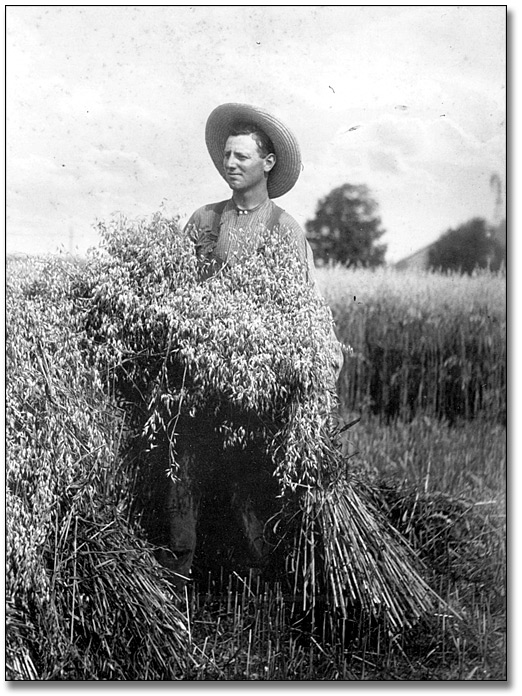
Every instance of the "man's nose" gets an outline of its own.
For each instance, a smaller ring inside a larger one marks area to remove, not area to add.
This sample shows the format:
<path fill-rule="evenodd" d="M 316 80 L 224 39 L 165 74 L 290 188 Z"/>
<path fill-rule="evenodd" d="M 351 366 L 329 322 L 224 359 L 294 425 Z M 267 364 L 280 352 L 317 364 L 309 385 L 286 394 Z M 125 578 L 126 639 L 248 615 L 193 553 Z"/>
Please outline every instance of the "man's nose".
<path fill-rule="evenodd" d="M 226 170 L 233 170 L 236 166 L 237 162 L 233 155 L 228 155 L 230 156 L 225 156 L 224 162 Z"/>

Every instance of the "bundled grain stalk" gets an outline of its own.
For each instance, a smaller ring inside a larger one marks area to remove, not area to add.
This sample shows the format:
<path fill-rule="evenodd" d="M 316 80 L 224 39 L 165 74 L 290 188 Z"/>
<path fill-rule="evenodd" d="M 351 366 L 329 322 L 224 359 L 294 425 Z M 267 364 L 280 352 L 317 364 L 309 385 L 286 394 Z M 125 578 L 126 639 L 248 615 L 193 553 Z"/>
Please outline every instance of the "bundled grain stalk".
<path fill-rule="evenodd" d="M 118 456 L 123 419 L 102 389 L 97 371 L 86 365 L 79 347 L 79 337 L 70 321 L 76 312 L 72 302 L 69 274 L 79 272 L 71 266 L 49 262 L 36 283 L 7 285 L 6 484 L 6 600 L 7 604 L 6 655 L 7 678 L 17 680 L 135 680 L 178 678 L 185 668 L 188 642 L 186 619 L 177 607 L 166 573 L 154 560 L 151 549 L 134 533 L 125 513 L 132 484 Z"/>
<path fill-rule="evenodd" d="M 281 489 L 316 481 L 322 453 L 321 434 L 334 405 L 335 396 L 329 388 L 334 350 L 329 309 L 312 288 L 299 279 L 304 275 L 296 257 L 288 251 L 283 232 L 271 239 L 267 232 L 263 252 L 256 258 L 223 270 L 201 283 L 192 244 L 173 222 L 157 216 L 149 225 L 118 220 L 103 229 L 107 254 L 95 254 L 87 268 L 79 302 L 84 308 L 84 326 L 100 369 L 115 383 L 119 397 L 125 400 L 136 420 L 134 424 L 143 427 L 152 440 L 164 431 L 173 436 L 178 417 L 201 419 L 226 436 L 226 443 L 242 447 L 254 438 L 273 457 Z"/>
<path fill-rule="evenodd" d="M 395 630 L 409 624 L 431 608 L 433 595 L 416 570 L 415 555 L 369 501 L 357 479 L 351 476 L 333 438 L 331 416 L 337 402 L 332 386 L 331 367 L 335 357 L 330 310 L 313 288 L 303 282 L 303 270 L 289 245 L 284 228 L 266 234 L 257 258 L 226 268 L 203 281 L 189 236 L 175 222 L 157 215 L 148 221 L 132 222 L 119 218 L 101 227 L 105 250 L 92 256 L 77 288 L 77 300 L 92 357 L 129 412 L 133 429 L 145 432 L 151 448 L 162 434 L 169 438 L 171 476 L 176 476 L 176 437 L 182 420 L 193 420 L 220 435 L 223 448 L 255 446 L 271 460 L 281 495 L 283 518 L 289 529 L 299 519 L 295 541 L 287 534 L 297 593 L 312 607 L 318 592 L 325 592 L 344 616 L 353 603 L 377 617 L 385 616 Z"/>

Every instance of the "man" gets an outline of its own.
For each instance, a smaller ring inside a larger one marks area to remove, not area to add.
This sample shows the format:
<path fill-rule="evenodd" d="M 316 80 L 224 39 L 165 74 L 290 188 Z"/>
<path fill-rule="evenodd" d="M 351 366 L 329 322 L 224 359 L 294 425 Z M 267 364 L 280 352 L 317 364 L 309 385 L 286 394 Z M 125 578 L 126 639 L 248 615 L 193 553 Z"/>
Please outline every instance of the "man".
<path fill-rule="evenodd" d="M 300 226 L 290 215 L 274 204 L 272 199 L 282 196 L 293 187 L 301 171 L 301 154 L 296 138 L 282 122 L 258 108 L 241 104 L 223 104 L 211 113 L 206 126 L 206 144 L 213 162 L 232 190 L 232 199 L 202 207 L 193 214 L 187 224 L 187 229 L 194 233 L 197 252 L 201 259 L 212 260 L 215 265 L 232 264 L 256 253 L 263 228 L 271 229 L 278 224 L 289 236 L 289 243 L 294 245 L 310 281 L 315 282 L 312 251 Z"/>
<path fill-rule="evenodd" d="M 257 253 L 263 230 L 279 226 L 301 260 L 304 276 L 308 282 L 315 283 L 313 255 L 302 229 L 290 215 L 274 204 L 272 199 L 282 196 L 295 185 L 301 170 L 301 156 L 296 138 L 282 122 L 259 108 L 242 104 L 223 104 L 211 113 L 206 126 L 206 144 L 213 162 L 233 193 L 230 199 L 199 208 L 189 219 L 186 228 L 194 240 L 197 253 L 206 274 L 213 273 L 225 264 L 232 265 Z M 267 560 L 268 546 L 265 539 L 264 526 L 277 509 L 277 489 L 268 463 L 260 461 L 254 452 L 227 453 L 227 461 L 223 463 L 219 445 L 205 429 L 204 425 L 186 421 L 179 429 L 180 434 L 176 443 L 179 468 L 177 481 L 169 484 L 164 503 L 167 543 L 160 555 L 160 561 L 177 573 L 181 581 L 189 576 L 196 545 L 196 526 L 208 536 L 220 528 L 230 544 L 239 543 L 226 526 L 235 521 L 240 529 L 250 566 L 263 567 Z M 338 361 L 332 367 L 333 385 L 342 365 L 342 352 L 340 346 Z"/>

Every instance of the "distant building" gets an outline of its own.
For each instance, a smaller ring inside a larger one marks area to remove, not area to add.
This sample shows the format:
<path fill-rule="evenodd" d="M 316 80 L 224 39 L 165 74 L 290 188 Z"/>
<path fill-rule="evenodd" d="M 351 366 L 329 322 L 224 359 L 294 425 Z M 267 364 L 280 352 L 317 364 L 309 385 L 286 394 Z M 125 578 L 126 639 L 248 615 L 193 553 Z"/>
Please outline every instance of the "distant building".
<path fill-rule="evenodd" d="M 500 176 L 496 173 L 492 173 L 490 180 L 490 186 L 494 194 L 493 222 L 487 224 L 487 235 L 499 245 L 505 260 L 507 241 L 507 231 L 504 207 L 503 185 Z M 398 270 L 427 270 L 429 265 L 429 254 L 430 250 L 439 240 L 436 241 L 420 249 L 412 254 L 397 262 L 392 266 Z M 489 258 L 490 263 L 494 260 L 495 252 L 493 249 Z M 449 233 L 454 230 L 448 230 Z"/>
<path fill-rule="evenodd" d="M 507 246 L 507 228 L 506 219 L 502 219 L 498 224 L 491 227 L 490 232 L 492 236 L 502 247 L 505 250 Z"/>
<path fill-rule="evenodd" d="M 415 270 L 419 271 L 428 270 L 429 262 L 429 253 L 431 249 L 439 240 L 436 241 L 420 249 L 408 256 L 393 264 L 394 268 L 401 271 L 406 270 Z M 488 230 L 488 234 L 501 246 L 505 253 L 507 241 L 506 220 L 502 219 L 497 225 L 489 225 Z"/>
<path fill-rule="evenodd" d="M 433 244 L 431 244 L 418 250 L 412 254 L 399 261 L 394 264 L 394 268 L 398 270 L 428 270 L 429 255 L 429 251 Z"/>

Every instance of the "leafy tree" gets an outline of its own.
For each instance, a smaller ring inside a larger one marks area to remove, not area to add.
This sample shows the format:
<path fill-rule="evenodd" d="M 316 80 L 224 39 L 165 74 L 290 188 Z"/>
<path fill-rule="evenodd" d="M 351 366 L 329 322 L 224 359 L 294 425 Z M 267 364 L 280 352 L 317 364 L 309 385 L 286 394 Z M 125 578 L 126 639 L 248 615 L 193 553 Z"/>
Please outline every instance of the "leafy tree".
<path fill-rule="evenodd" d="M 347 266 L 356 266 L 371 267 L 383 264 L 387 245 L 376 245 L 377 240 L 386 232 L 381 227 L 381 220 L 377 213 L 378 206 L 365 185 L 344 184 L 330 192 L 326 197 L 319 201 L 315 218 L 305 224 L 308 238 L 316 259 L 320 264 L 335 261 Z"/>
<path fill-rule="evenodd" d="M 496 230 L 492 230 L 483 218 L 474 218 L 455 229 L 450 229 L 435 242 L 429 250 L 428 265 L 432 270 L 455 271 L 470 274 L 477 268 L 484 268 L 488 267 L 492 270 L 498 270 L 505 261 L 506 256 L 505 247 L 496 234 Z"/>

